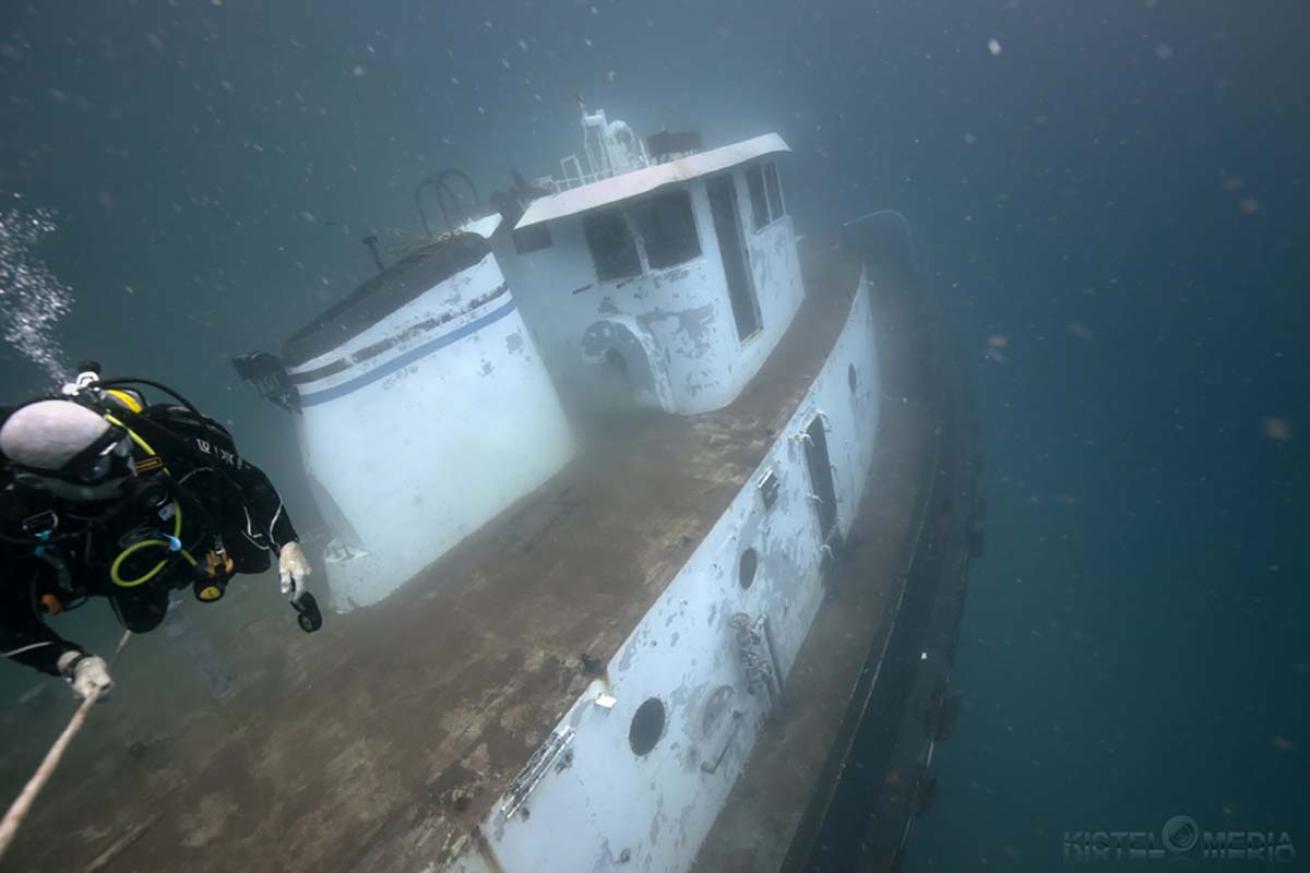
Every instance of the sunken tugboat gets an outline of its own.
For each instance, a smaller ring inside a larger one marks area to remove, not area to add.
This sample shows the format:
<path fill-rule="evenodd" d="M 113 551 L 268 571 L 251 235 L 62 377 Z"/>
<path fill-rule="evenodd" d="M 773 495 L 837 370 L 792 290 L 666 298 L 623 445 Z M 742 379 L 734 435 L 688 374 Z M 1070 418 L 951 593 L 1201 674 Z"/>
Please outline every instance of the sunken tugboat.
<path fill-rule="evenodd" d="M 280 354 L 243 357 L 240 372 L 290 413 L 319 512 L 332 532 L 323 556 L 334 620 L 329 647 L 266 675 L 223 707 L 224 731 L 175 734 L 167 775 L 135 795 L 113 790 L 114 766 L 88 774 L 79 795 L 62 797 L 47 824 L 96 821 L 78 840 L 26 845 L 35 866 L 86 864 L 110 849 L 123 868 L 525 871 L 825 869 L 833 845 L 871 866 L 895 861 L 911 817 L 927 806 L 931 744 L 947 736 L 956 705 L 945 684 L 968 560 L 977 554 L 974 435 L 965 388 L 948 355 L 942 316 L 923 284 L 904 220 L 879 212 L 802 243 L 786 206 L 781 170 L 795 159 L 776 133 L 708 149 L 693 135 L 636 136 L 626 124 L 583 110 L 581 154 L 564 158 L 557 175 L 515 182 L 483 212 L 450 172 L 430 181 L 447 225 L 377 275 L 289 339 Z M 242 642 L 253 659 L 281 651 L 256 627 Z M 110 822 L 97 798 L 114 794 Z"/>

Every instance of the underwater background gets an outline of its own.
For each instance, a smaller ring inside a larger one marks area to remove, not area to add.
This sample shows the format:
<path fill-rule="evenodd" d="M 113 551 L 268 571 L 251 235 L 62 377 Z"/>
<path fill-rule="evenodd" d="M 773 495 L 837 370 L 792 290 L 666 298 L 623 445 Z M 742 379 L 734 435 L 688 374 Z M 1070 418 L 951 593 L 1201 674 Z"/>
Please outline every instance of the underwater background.
<path fill-rule="evenodd" d="M 1 288 L 0 399 L 13 404 L 52 385 L 49 372 L 26 356 L 51 329 L 65 364 L 94 357 L 111 373 L 162 379 L 233 428 L 244 453 L 274 476 L 304 533 L 316 525 L 286 416 L 234 378 L 230 355 L 280 347 L 282 339 L 374 272 L 360 237 L 378 232 L 387 251 L 419 238 L 413 186 L 446 166 L 465 169 L 487 195 L 516 167 L 531 178 L 577 148 L 576 96 L 643 131 L 698 128 L 711 146 L 776 129 L 796 153 L 782 165 L 789 205 L 801 230 L 817 234 L 873 209 L 894 208 L 907 215 L 973 364 L 985 439 L 988 553 L 974 566 L 953 683 L 965 701 L 956 736 L 936 752 L 937 804 L 913 831 L 908 870 L 1051 870 L 1065 865 L 1064 832 L 1154 829 L 1181 813 L 1208 829 L 1289 832 L 1303 865 L 1310 856 L 1310 557 L 1310 179 L 1310 8 L 1302 2 L 826 2 L 258 3 L 139 2 L 7 4 L 0 12 L 0 193 L 5 257 L 43 260 L 51 275 L 36 290 L 68 292 L 67 313 L 55 324 L 33 325 L 13 284 Z M 18 701 L 40 678 L 9 667 L 0 672 L 0 785 L 15 792 L 67 715 L 67 700 Z M 109 610 L 100 603 L 68 619 L 89 645 L 115 637 Z M 173 667 L 137 677 L 172 695 L 196 677 Z M 269 577 L 233 608 L 253 614 L 277 599 Z M 48 210 L 51 232 L 27 241 L 22 222 Z M 1261 869 L 1256 861 L 1195 861 L 1199 869 Z"/>

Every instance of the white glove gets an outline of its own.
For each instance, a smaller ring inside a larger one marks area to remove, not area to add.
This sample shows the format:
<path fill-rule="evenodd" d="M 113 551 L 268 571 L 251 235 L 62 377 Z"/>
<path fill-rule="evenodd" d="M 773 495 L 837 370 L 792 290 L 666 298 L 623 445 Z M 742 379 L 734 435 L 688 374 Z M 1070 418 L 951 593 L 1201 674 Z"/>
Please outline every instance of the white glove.
<path fill-rule="evenodd" d="M 77 695 L 84 700 L 97 690 L 102 698 L 112 689 L 113 682 L 109 675 L 106 662 L 99 656 L 89 655 L 73 650 L 63 654 L 57 663 L 59 670 Z"/>
<path fill-rule="evenodd" d="M 298 600 L 305 590 L 304 580 L 312 571 L 308 561 L 297 541 L 291 541 L 282 546 L 279 555 L 279 574 L 282 594 L 290 596 L 291 601 Z"/>

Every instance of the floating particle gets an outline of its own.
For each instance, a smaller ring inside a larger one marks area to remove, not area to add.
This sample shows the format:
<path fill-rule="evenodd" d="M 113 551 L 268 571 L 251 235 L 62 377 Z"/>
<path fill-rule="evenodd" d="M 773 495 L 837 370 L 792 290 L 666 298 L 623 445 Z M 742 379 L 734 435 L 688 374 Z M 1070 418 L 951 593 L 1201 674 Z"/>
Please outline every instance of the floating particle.
<path fill-rule="evenodd" d="M 1001 54 L 1003 50 L 1002 46 L 997 39 L 993 38 L 986 44 L 991 55 L 996 56 Z"/>
<path fill-rule="evenodd" d="M 518 45 L 522 51 L 526 52 L 529 50 L 529 46 L 525 40 L 520 38 L 517 42 Z"/>
<path fill-rule="evenodd" d="M 352 75 L 356 78 L 362 78 L 365 74 L 365 70 L 364 66 L 360 65 L 355 65 L 352 69 Z"/>
<path fill-rule="evenodd" d="M 1292 437 L 1292 429 L 1290 424 L 1286 419 L 1275 417 L 1267 417 L 1262 420 L 1262 429 L 1265 437 L 1274 441 L 1283 442 L 1289 441 Z"/>
<path fill-rule="evenodd" d="M 1002 349 L 1008 347 L 1008 337 L 1001 335 L 993 335 L 988 337 L 987 343 L 991 348 Z"/>
<path fill-rule="evenodd" d="M 1174 51 L 1172 47 L 1166 44 L 1160 44 L 1155 47 L 1154 53 L 1159 60 L 1170 60 L 1174 55 Z"/>
<path fill-rule="evenodd" d="M 507 58 L 502 58 L 501 61 L 502 65 L 506 70 L 510 69 L 510 64 Z"/>
<path fill-rule="evenodd" d="M 611 83 L 616 82 L 617 75 L 615 71 L 611 70 L 607 72 L 607 81 Z"/>
<path fill-rule="evenodd" d="M 1077 338 L 1086 341 L 1090 340 L 1094 337 L 1094 333 L 1090 328 L 1078 322 L 1070 321 L 1067 326 L 1070 333 Z"/>
<path fill-rule="evenodd" d="M 1221 183 L 1221 187 L 1226 191 L 1235 191 L 1242 190 L 1245 186 L 1245 182 L 1243 178 L 1234 176 L 1224 177 Z"/>
<path fill-rule="evenodd" d="M 1296 744 L 1293 742 L 1280 736 L 1276 736 L 1271 740 L 1275 748 L 1282 752 L 1293 752 L 1296 748 Z"/>
<path fill-rule="evenodd" d="M 970 132 L 966 132 L 964 135 L 964 142 L 967 144 L 972 145 L 976 143 L 977 139 L 975 135 Z"/>
<path fill-rule="evenodd" d="M 1255 197 L 1245 197 L 1240 200 L 1238 205 L 1240 213 L 1247 216 L 1253 215 L 1261 211 L 1261 204 Z"/>

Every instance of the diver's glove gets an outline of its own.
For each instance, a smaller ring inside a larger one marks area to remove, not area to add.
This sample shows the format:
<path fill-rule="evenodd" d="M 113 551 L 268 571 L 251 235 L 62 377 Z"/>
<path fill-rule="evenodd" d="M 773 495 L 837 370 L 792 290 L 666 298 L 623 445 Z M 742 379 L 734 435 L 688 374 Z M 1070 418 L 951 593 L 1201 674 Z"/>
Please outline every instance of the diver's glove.
<path fill-rule="evenodd" d="M 107 665 L 103 658 L 93 655 L 89 655 L 77 650 L 71 650 L 61 655 L 57 663 L 60 674 L 69 682 L 73 690 L 84 701 L 94 692 L 98 692 L 102 698 L 112 689 L 113 682 L 109 675 Z"/>
<path fill-rule="evenodd" d="M 298 600 L 305 591 L 304 579 L 313 571 L 298 542 L 290 541 L 281 547 L 279 555 L 279 572 L 282 594 L 290 597 L 292 601 Z"/>

